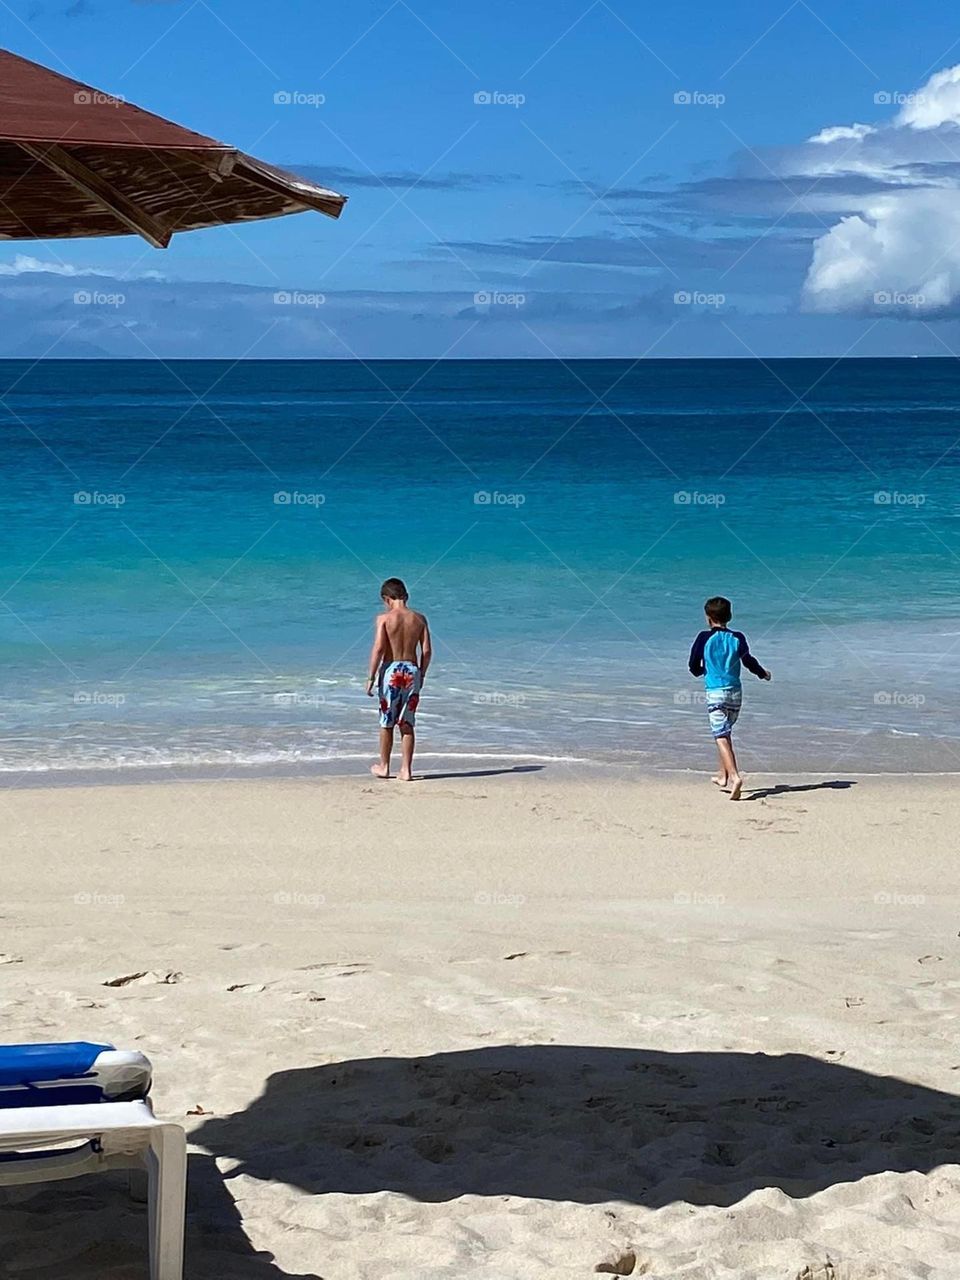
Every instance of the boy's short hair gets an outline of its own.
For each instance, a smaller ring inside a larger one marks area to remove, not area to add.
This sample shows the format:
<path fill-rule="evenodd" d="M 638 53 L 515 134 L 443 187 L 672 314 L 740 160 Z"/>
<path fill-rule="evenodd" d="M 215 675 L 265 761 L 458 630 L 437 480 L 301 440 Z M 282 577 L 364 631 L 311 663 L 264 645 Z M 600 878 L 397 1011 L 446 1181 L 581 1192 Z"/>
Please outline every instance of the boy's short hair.
<path fill-rule="evenodd" d="M 721 596 L 708 598 L 704 605 L 704 612 L 709 620 L 725 625 L 732 619 L 732 606 L 729 600 Z"/>
<path fill-rule="evenodd" d="M 382 599 L 399 600 L 406 601 L 408 598 L 407 588 L 402 580 L 398 578 L 390 578 L 384 581 L 380 589 L 380 595 Z"/>

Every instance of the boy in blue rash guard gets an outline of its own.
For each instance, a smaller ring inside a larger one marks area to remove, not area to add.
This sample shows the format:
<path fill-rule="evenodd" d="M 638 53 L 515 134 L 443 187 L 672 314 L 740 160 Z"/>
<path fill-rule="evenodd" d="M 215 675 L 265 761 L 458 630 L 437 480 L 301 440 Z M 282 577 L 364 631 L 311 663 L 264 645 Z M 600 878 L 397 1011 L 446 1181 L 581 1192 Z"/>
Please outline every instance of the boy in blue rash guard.
<path fill-rule="evenodd" d="M 773 676 L 751 654 L 745 637 L 742 633 L 729 630 L 727 625 L 732 618 L 732 606 L 726 598 L 718 596 L 705 601 L 704 612 L 710 629 L 699 633 L 690 651 L 689 670 L 693 676 L 704 676 L 707 709 L 712 733 L 716 742 L 719 758 L 719 773 L 711 780 L 723 789 L 729 788 L 732 801 L 740 798 L 743 785 L 732 744 L 732 729 L 738 718 L 742 700 L 741 665 L 761 679 L 769 681 Z"/>

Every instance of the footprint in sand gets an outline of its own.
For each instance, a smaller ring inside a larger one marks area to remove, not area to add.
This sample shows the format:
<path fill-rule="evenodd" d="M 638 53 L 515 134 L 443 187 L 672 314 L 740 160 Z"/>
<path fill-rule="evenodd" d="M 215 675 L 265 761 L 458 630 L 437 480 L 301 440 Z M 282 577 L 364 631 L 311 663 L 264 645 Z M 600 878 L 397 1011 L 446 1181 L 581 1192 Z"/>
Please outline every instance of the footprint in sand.
<path fill-rule="evenodd" d="M 441 1133 L 424 1133 L 415 1138 L 412 1145 L 415 1151 L 424 1159 L 432 1163 L 441 1163 L 454 1153 L 453 1147 Z"/>
<path fill-rule="evenodd" d="M 522 952 L 511 953 L 504 956 L 503 960 L 509 961 L 523 958 L 536 959 L 540 959 L 553 956 L 566 956 L 576 954 L 569 950 L 556 950 L 543 953 L 532 953 Z"/>
<path fill-rule="evenodd" d="M 643 1275 L 648 1269 L 649 1263 L 642 1263 L 638 1272 L 636 1253 L 632 1250 L 626 1250 L 616 1254 L 609 1259 L 597 1264 L 594 1268 L 594 1273 L 622 1276 Z"/>
<path fill-rule="evenodd" d="M 678 1087 L 685 1088 L 695 1087 L 694 1083 L 680 1069 L 661 1064 L 639 1061 L 628 1064 L 627 1070 L 652 1074 L 672 1083 Z"/>
<path fill-rule="evenodd" d="M 336 970 L 336 972 L 321 974 L 322 977 L 347 977 L 356 976 L 368 972 L 371 967 L 365 962 L 319 962 L 297 967 L 299 972 L 327 970 Z"/>
<path fill-rule="evenodd" d="M 812 1267 L 808 1265 L 796 1274 L 796 1280 L 854 1280 L 847 1268 L 840 1268 L 829 1260 L 825 1262 Z"/>
<path fill-rule="evenodd" d="M 184 977 L 181 971 L 139 971 L 109 980 L 104 981 L 101 985 L 108 987 L 119 988 L 131 985 L 172 985 L 177 983 Z"/>

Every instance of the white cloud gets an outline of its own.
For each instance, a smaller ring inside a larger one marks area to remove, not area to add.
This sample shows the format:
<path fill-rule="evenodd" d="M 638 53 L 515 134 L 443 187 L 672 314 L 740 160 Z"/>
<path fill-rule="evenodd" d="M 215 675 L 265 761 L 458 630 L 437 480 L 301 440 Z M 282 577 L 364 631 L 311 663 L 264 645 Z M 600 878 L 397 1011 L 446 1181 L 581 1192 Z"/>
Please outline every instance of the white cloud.
<path fill-rule="evenodd" d="M 846 217 L 815 242 L 812 261 L 805 285 L 805 297 L 812 309 L 834 311 L 874 309 L 880 314 L 926 314 L 944 312 L 960 294 L 960 195 L 952 191 L 914 191 L 876 198 L 862 214 Z"/>
<path fill-rule="evenodd" d="M 63 276 L 74 276 L 80 274 L 87 274 L 87 272 L 65 263 L 53 263 L 43 262 L 34 257 L 18 253 L 12 263 L 0 263 L 0 275 L 11 276 L 17 276 L 34 273 L 45 273 Z"/>
<path fill-rule="evenodd" d="M 923 88 L 915 94 L 909 95 L 895 121 L 896 126 L 925 130 L 936 128 L 944 124 L 960 124 L 960 65 L 935 73 Z"/>
<path fill-rule="evenodd" d="M 151 270 L 133 277 L 124 272 L 115 271 L 99 268 L 76 265 L 61 261 L 53 262 L 42 261 L 30 255 L 17 253 L 12 262 L 0 262 L 0 276 L 15 277 L 34 274 L 45 274 L 63 277 L 99 277 L 117 279 L 138 279 L 162 281 L 164 278 L 161 273 Z"/>
<path fill-rule="evenodd" d="M 960 65 L 936 73 L 915 93 L 877 95 L 901 108 L 882 126 L 834 126 L 823 129 L 802 146 L 779 153 L 779 171 L 812 177 L 807 206 L 829 214 L 831 201 L 817 196 L 816 180 L 853 175 L 877 182 L 885 189 L 849 197 L 844 216 L 816 240 L 804 287 L 804 304 L 817 311 L 869 311 L 884 315 L 922 315 L 953 310 L 960 296 Z"/>
<path fill-rule="evenodd" d="M 856 123 L 850 126 L 834 126 L 825 128 L 808 140 L 815 144 L 826 144 L 845 139 L 859 139 L 874 132 L 873 126 Z"/>

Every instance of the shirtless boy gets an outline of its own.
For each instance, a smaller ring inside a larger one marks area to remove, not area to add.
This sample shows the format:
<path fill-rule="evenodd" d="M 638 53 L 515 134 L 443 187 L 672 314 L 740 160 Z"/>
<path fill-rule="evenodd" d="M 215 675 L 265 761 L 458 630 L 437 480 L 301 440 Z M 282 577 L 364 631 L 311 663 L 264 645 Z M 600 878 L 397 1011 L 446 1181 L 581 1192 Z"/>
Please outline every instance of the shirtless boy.
<path fill-rule="evenodd" d="M 385 612 L 377 616 L 366 691 L 372 697 L 377 685 L 380 711 L 380 762 L 371 766 L 371 773 L 380 778 L 389 778 L 395 726 L 400 727 L 402 760 L 399 776 L 400 781 L 412 781 L 412 766 L 415 742 L 415 716 L 420 692 L 432 655 L 428 622 L 425 615 L 407 608 L 408 592 L 402 580 L 392 577 L 382 584 L 380 594 L 385 606 Z"/>

